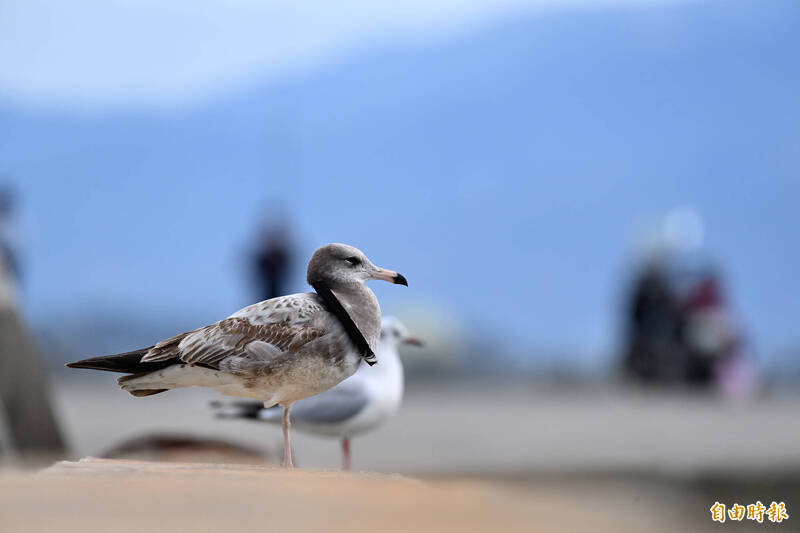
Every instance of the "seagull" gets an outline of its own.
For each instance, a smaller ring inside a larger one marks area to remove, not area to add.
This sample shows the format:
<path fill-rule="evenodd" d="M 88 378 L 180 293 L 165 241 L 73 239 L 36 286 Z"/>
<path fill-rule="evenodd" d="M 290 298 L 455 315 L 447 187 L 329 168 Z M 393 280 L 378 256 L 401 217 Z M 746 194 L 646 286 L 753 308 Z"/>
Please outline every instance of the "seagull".
<path fill-rule="evenodd" d="M 270 299 L 245 307 L 219 322 L 163 340 L 149 347 L 125 353 L 91 358 L 66 364 L 70 367 L 127 373 L 117 380 L 121 388 L 138 397 L 154 395 L 175 388 L 198 386 L 210 388 L 225 395 L 258 399 L 267 407 L 279 405 L 283 408 L 284 467 L 292 468 L 290 433 L 290 409 L 295 401 L 324 392 L 355 373 L 362 359 L 369 365 L 375 365 L 381 320 L 380 307 L 375 294 L 363 284 L 369 280 L 382 280 L 407 286 L 406 278 L 396 272 L 376 267 L 359 249 L 343 244 L 328 244 L 315 251 L 308 264 L 307 281 L 316 292 L 294 294 Z"/>
<path fill-rule="evenodd" d="M 350 470 L 351 463 L 350 438 L 371 431 L 386 421 L 396 413 L 402 401 L 404 385 L 403 367 L 398 352 L 400 343 L 422 346 L 421 342 L 410 335 L 401 321 L 393 317 L 383 317 L 378 353 L 379 362 L 374 368 L 362 363 L 356 373 L 332 388 L 318 395 L 298 401 L 293 407 L 292 423 L 298 429 L 312 434 L 341 438 L 342 460 L 342 470 Z M 281 421 L 281 411 L 275 407 L 265 408 L 260 402 L 236 402 L 228 404 L 214 402 L 213 407 L 233 410 L 218 413 L 219 418 L 240 418 L 260 420 L 275 424 Z"/>

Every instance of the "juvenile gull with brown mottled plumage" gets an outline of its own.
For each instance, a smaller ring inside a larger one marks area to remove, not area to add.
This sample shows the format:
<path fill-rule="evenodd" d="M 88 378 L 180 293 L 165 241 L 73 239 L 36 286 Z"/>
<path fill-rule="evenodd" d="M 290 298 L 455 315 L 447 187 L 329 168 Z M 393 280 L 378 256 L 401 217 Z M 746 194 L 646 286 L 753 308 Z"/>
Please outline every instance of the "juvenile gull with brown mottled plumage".
<path fill-rule="evenodd" d="M 225 395 L 253 398 L 263 401 L 266 407 L 278 404 L 283 406 L 284 466 L 292 467 L 289 427 L 291 403 L 331 388 L 355 372 L 362 358 L 374 364 L 381 324 L 381 316 L 377 297 L 363 282 L 376 279 L 407 285 L 405 278 L 398 273 L 375 267 L 359 249 L 343 244 L 329 244 L 318 249 L 308 263 L 307 281 L 317 292 L 288 295 L 253 304 L 216 323 L 161 341 L 150 347 L 121 354 L 93 358 L 71 363 L 66 366 L 127 373 L 118 380 L 121 387 L 135 396 L 148 396 L 176 388 L 195 386 L 209 387 Z"/>

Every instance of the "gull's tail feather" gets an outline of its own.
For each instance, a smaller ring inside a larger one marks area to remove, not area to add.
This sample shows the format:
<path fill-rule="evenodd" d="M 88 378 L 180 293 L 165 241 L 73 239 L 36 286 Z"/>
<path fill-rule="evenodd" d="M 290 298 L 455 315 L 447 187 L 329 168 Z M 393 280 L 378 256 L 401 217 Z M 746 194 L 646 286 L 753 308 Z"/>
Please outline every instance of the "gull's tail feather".
<path fill-rule="evenodd" d="M 95 357 L 69 363 L 65 366 L 72 368 L 81 368 L 124 373 L 137 373 L 150 372 L 164 368 L 175 363 L 177 361 L 163 361 L 142 363 L 141 358 L 153 347 L 149 347 L 120 354 Z"/>
<path fill-rule="evenodd" d="M 129 390 L 128 392 L 132 395 L 136 397 L 144 397 L 161 393 L 165 392 L 170 389 L 142 389 L 140 390 Z"/>
<path fill-rule="evenodd" d="M 124 383 L 141 378 L 146 377 L 152 373 L 148 371 L 120 376 L 117 381 L 121 388 L 136 397 L 143 397 L 161 393 L 162 392 L 166 392 L 170 388 L 157 388 L 137 387 L 133 384 L 124 385 Z"/>
<path fill-rule="evenodd" d="M 128 374 L 119 378 L 118 383 L 133 396 L 140 397 L 148 396 L 164 392 L 170 389 L 161 387 L 140 388 L 132 384 L 123 386 L 123 383 L 140 378 L 180 362 L 177 358 L 155 362 L 141 362 L 141 358 L 153 347 L 149 347 L 120 354 L 95 357 L 69 363 L 65 366 L 72 368 L 80 368 L 123 373 Z"/>

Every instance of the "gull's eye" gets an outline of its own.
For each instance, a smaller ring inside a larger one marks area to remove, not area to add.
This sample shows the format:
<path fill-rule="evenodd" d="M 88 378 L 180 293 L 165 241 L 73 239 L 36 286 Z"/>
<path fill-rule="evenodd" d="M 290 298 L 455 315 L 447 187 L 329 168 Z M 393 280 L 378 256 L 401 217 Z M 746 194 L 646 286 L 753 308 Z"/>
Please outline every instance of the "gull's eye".
<path fill-rule="evenodd" d="M 362 263 L 361 259 L 356 256 L 352 256 L 345 259 L 348 262 L 353 266 L 356 266 Z"/>

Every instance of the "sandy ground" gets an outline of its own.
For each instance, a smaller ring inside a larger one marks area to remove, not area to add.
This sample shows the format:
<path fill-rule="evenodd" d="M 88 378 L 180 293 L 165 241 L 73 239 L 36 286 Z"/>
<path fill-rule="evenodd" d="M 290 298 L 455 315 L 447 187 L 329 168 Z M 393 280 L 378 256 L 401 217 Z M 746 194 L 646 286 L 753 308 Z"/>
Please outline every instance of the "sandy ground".
<path fill-rule="evenodd" d="M 800 495 L 800 426 L 796 425 L 797 400 L 776 398 L 735 405 L 708 398 L 671 395 L 649 395 L 613 389 L 575 390 L 548 387 L 475 385 L 445 386 L 430 385 L 409 389 L 402 411 L 382 429 L 354 441 L 354 467 L 363 473 L 335 473 L 340 458 L 336 441 L 295 433 L 295 458 L 305 470 L 287 473 L 269 466 L 85 461 L 61 464 L 37 475 L 8 472 L 0 476 L 0 531 L 150 531 L 171 531 L 184 526 L 199 531 L 274 529 L 289 526 L 292 530 L 469 531 L 707 531 L 721 527 L 710 520 L 709 507 L 715 502 L 786 501 L 791 516 Z M 58 413 L 75 458 L 98 454 L 130 438 L 155 433 L 221 439 L 264 451 L 263 464 L 280 459 L 280 428 L 255 423 L 215 421 L 207 405 L 220 396 L 201 390 L 176 391 L 138 400 L 118 390 L 112 380 L 59 382 L 54 394 Z M 769 527 L 746 522 L 723 527 L 742 531 Z"/>
<path fill-rule="evenodd" d="M 580 494 L 550 487 L 517 488 L 472 480 L 419 480 L 386 474 L 307 471 L 285 472 L 275 468 L 244 465 L 169 463 L 90 459 L 77 462 L 63 462 L 37 474 L 6 474 L 0 477 L 0 528 L 7 533 L 57 531 L 61 532 L 224 531 L 433 531 L 440 532 L 505 531 L 575 531 L 612 532 L 702 530 L 707 526 L 686 519 L 677 507 L 671 515 L 661 515 L 658 509 L 646 504 L 621 507 L 612 494 L 582 494 L 586 499 L 576 499 Z"/>

